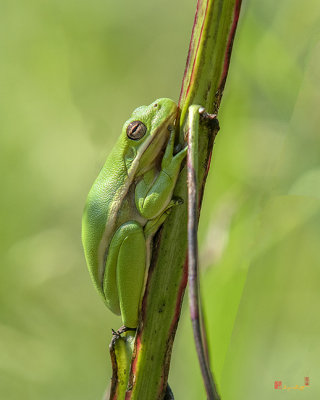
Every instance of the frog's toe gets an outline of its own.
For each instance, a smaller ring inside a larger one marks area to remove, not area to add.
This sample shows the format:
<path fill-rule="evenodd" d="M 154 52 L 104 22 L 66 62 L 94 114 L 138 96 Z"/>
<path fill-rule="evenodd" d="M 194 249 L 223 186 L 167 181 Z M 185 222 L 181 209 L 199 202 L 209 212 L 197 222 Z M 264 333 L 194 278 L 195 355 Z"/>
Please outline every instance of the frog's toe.
<path fill-rule="evenodd" d="M 172 206 L 178 206 L 183 204 L 184 203 L 183 199 L 177 196 L 178 197 L 173 197 L 171 201 L 172 202 Z"/>

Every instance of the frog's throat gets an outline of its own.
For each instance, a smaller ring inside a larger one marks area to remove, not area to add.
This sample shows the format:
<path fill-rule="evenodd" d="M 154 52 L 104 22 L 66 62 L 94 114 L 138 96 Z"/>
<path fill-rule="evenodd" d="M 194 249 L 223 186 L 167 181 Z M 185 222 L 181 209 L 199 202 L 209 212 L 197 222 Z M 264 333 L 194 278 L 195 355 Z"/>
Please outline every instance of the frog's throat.
<path fill-rule="evenodd" d="M 113 203 L 111 208 L 109 210 L 109 215 L 106 222 L 105 229 L 98 247 L 98 276 L 100 289 L 102 289 L 102 293 L 104 296 L 103 287 L 103 281 L 106 265 L 106 260 L 108 253 L 112 233 L 114 230 L 116 225 L 118 213 L 122 205 L 121 201 Z M 118 190 L 115 194 L 114 198 L 119 199 L 124 199 L 136 175 L 140 160 L 146 150 L 159 134 L 159 130 L 164 128 L 167 130 L 169 125 L 173 123 L 176 117 L 176 112 L 173 112 L 161 125 L 142 145 L 139 149 L 134 160 L 128 170 L 127 168 L 127 176 L 126 183 L 118 189 Z"/>

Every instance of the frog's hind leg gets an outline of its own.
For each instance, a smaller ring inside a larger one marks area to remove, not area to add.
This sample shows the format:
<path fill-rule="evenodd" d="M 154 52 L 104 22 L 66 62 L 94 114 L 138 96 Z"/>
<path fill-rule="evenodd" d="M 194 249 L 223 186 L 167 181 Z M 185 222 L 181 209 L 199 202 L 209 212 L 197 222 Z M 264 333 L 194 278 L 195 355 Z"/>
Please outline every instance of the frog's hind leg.
<path fill-rule="evenodd" d="M 116 284 L 111 287 L 111 291 L 117 290 L 118 301 L 124 326 L 132 328 L 137 328 L 138 320 L 139 307 L 144 284 L 146 265 L 146 245 L 145 238 L 142 226 L 138 223 L 134 221 L 129 221 L 118 228 L 110 244 L 106 265 L 106 272 L 110 271 L 115 271 L 115 276 Z M 107 300 L 108 294 L 108 283 L 105 277 L 104 292 Z"/>

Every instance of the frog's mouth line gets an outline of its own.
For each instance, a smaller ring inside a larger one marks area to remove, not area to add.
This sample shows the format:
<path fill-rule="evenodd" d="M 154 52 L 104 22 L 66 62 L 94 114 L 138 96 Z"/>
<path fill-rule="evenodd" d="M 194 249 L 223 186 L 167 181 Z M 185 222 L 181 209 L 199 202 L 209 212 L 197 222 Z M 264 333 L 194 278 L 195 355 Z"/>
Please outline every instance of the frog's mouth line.
<path fill-rule="evenodd" d="M 154 160 L 155 164 L 157 161 L 164 152 L 164 149 L 169 139 L 170 125 L 172 126 L 172 129 L 174 129 L 174 123 L 177 117 L 177 109 L 163 122 L 168 128 L 164 130 L 165 134 L 157 134 L 161 128 L 159 128 L 155 131 L 153 135 L 148 138 L 134 155 L 134 161 L 128 170 L 126 163 L 124 158 L 123 160 L 123 164 L 126 170 L 127 177 L 131 184 L 133 176 L 136 176 L 140 161 L 143 156 L 150 146 L 154 144 L 157 146 L 157 143 L 153 143 L 156 141 L 160 142 L 163 141 L 161 145 L 161 150 L 160 148 Z M 148 171 L 147 170 L 154 164 L 152 163 L 147 166 L 139 171 L 139 176 Z"/>
<path fill-rule="evenodd" d="M 170 126 L 174 129 L 174 123 L 178 113 L 174 112 L 163 122 L 162 126 L 166 127 L 165 129 L 159 128 L 155 131 L 153 135 L 149 137 L 142 148 L 140 148 L 136 156 L 137 166 L 136 165 L 135 175 L 137 175 L 137 170 L 139 176 L 143 175 L 146 172 L 156 164 L 160 162 L 169 139 L 171 131 Z M 143 156 L 152 146 L 155 150 L 154 153 L 155 155 L 153 160 L 149 160 L 149 164 L 139 170 L 139 165 Z"/>
<path fill-rule="evenodd" d="M 161 147 L 161 148 L 165 147 L 170 135 L 170 128 L 169 130 L 170 124 L 174 130 L 174 123 L 177 117 L 177 110 L 174 111 L 163 123 L 166 127 L 163 134 L 159 133 L 160 130 L 161 132 L 161 127 L 158 128 L 150 138 L 146 141 L 144 145 L 139 151 L 136 158 L 140 160 L 141 157 L 148 148 L 152 145 L 156 144 L 158 144 L 154 142 L 161 142 L 163 139 L 163 143 Z"/>

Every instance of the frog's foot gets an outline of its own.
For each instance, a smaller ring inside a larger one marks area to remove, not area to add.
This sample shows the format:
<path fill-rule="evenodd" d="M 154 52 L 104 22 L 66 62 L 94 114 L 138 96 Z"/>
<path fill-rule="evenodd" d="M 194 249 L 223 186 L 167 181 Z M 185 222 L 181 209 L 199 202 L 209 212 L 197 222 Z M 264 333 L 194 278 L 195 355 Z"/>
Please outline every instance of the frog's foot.
<path fill-rule="evenodd" d="M 167 211 L 169 208 L 171 212 L 172 207 L 178 206 L 183 204 L 184 203 L 183 199 L 177 196 L 176 196 L 174 197 L 173 197 L 166 209 Z"/>
<path fill-rule="evenodd" d="M 169 203 L 168 205 L 163 212 L 163 214 L 159 217 L 159 221 L 162 217 L 163 219 L 161 223 L 164 222 L 165 218 L 169 215 L 174 207 L 182 205 L 184 202 L 182 198 L 178 197 L 173 197 Z"/>
<path fill-rule="evenodd" d="M 160 227 L 171 212 L 173 208 L 182 204 L 183 204 L 183 200 L 179 197 L 173 197 L 167 206 L 162 213 L 162 214 L 155 218 L 147 222 L 146 227 L 145 225 L 144 231 L 146 238 L 153 236 Z"/>
<path fill-rule="evenodd" d="M 169 140 L 167 144 L 165 152 L 162 159 L 161 165 L 162 173 L 166 173 L 164 174 L 171 179 L 170 180 L 175 181 L 179 173 L 182 161 L 186 157 L 187 153 L 187 146 L 183 147 L 182 149 L 175 153 L 174 154 L 175 147 L 174 149 L 175 135 L 175 131 L 174 129 L 170 131 L 170 135 Z"/>
<path fill-rule="evenodd" d="M 122 326 L 116 331 L 112 329 L 112 336 L 118 338 L 120 337 L 122 333 L 124 333 L 128 331 L 136 331 L 137 328 L 133 328 L 124 326 Z"/>

